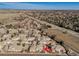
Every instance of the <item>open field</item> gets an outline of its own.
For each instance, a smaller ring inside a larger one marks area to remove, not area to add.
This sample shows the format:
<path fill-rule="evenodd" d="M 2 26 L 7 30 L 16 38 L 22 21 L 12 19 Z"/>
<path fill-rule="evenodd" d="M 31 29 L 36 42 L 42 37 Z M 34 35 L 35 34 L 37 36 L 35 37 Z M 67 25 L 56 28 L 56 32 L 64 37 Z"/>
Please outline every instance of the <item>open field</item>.
<path fill-rule="evenodd" d="M 72 30 L 78 32 L 79 30 L 79 11 L 77 10 L 41 10 L 43 11 L 39 10 L 35 10 L 37 11 L 34 10 L 33 11 L 29 11 L 29 13 L 26 13 L 29 15 L 40 20 L 45 21 L 47 22 L 58 26 L 61 27 Z"/>
<path fill-rule="evenodd" d="M 79 55 L 79 25 L 78 27 L 79 23 L 79 13 L 78 9 L 77 11 L 71 10 L 73 11 L 64 10 L 66 11 L 62 10 L 61 11 L 53 10 L 55 11 L 49 10 L 0 10 L 0 55 L 60 55 L 65 56 L 69 55 L 73 56 L 72 55 L 76 56 Z M 51 52 L 44 51 L 45 46 L 49 46 L 51 50 Z"/>

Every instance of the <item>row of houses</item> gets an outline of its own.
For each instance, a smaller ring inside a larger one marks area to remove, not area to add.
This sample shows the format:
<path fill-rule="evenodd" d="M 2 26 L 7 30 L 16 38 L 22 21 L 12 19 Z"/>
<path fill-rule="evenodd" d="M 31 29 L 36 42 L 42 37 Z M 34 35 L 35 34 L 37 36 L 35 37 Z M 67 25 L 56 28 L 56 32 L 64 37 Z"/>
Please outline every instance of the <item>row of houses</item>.
<path fill-rule="evenodd" d="M 51 54 L 57 53 L 59 55 L 67 55 L 66 52 L 65 48 L 52 39 L 50 38 L 46 35 L 48 33 L 45 33 L 45 29 L 43 28 L 45 28 L 42 23 L 41 25 L 39 22 L 29 19 L 30 20 L 26 19 L 18 23 L 17 21 L 17 24 L 10 24 L 13 26 L 17 26 L 15 25 L 19 26 L 23 26 L 24 27 L 11 28 L 7 28 L 6 26 L 2 28 L 0 28 L 0 53 L 13 52 L 29 53 L 50 53 L 48 54 L 52 53 Z"/>

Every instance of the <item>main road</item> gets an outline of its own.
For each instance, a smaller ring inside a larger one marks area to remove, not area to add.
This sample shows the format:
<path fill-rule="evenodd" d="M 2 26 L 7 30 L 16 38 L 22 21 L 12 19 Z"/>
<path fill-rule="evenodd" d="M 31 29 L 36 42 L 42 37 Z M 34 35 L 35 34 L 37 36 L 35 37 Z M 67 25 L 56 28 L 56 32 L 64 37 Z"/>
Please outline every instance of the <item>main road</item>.
<path fill-rule="evenodd" d="M 40 20 L 30 16 L 26 15 L 27 17 L 41 23 L 42 24 L 44 24 L 49 25 L 53 28 L 47 29 L 47 33 L 50 35 L 56 35 L 56 40 L 58 41 L 62 41 L 63 42 L 65 47 L 70 48 L 78 53 L 79 53 L 79 33 L 75 32 L 74 31 L 63 28 L 57 26 L 44 21 L 40 21 Z M 66 33 L 65 34 L 65 32 L 66 32 Z"/>

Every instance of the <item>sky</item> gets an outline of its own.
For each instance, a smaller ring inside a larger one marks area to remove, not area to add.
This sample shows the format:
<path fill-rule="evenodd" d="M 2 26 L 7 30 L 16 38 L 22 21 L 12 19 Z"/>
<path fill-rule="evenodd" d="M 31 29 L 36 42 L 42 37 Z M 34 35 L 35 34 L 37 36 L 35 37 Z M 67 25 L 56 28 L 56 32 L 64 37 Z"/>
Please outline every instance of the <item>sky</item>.
<path fill-rule="evenodd" d="M 48 10 L 79 10 L 79 2 L 0 2 L 0 9 L 27 9 L 25 10 L 30 9 L 45 10 L 43 9 Z"/>

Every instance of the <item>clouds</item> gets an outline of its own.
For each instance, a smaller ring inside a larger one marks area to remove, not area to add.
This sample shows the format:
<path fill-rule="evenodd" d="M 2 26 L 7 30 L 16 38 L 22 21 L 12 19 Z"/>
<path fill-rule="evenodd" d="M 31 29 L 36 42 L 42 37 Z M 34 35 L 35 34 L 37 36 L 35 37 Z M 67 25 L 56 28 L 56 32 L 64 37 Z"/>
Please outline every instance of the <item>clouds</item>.
<path fill-rule="evenodd" d="M 37 4 L 25 3 L 13 2 L 15 3 L 10 2 L 12 3 L 7 2 L 9 3 L 4 2 L 6 3 L 0 3 L 0 8 L 2 8 L 7 9 L 5 8 L 10 9 L 44 9 L 48 7 L 40 5 Z"/>
<path fill-rule="evenodd" d="M 0 2 L 0 9 L 79 9 L 79 3 L 71 3 L 73 2 L 66 3 L 62 2 L 64 3 L 58 2 L 60 3 L 54 2 L 37 2 L 39 3 L 35 2 Z"/>

